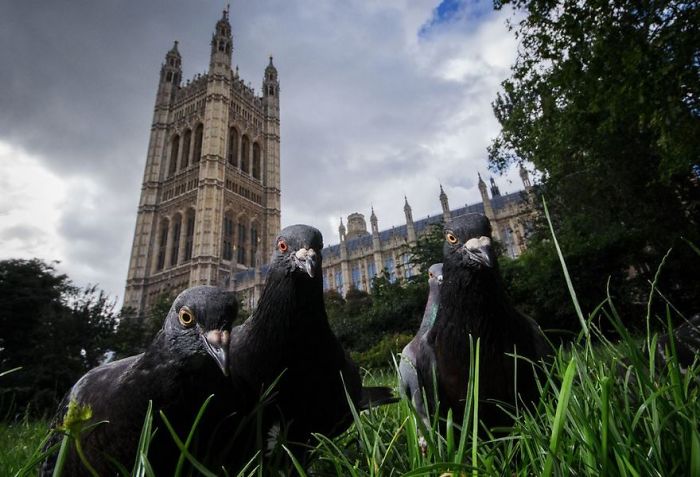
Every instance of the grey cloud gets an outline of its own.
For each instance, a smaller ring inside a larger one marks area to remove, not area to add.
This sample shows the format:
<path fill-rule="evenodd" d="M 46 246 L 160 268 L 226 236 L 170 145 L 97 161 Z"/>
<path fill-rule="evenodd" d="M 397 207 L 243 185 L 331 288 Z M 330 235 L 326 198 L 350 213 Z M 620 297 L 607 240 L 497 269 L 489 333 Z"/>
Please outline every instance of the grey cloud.
<path fill-rule="evenodd" d="M 241 76 L 258 90 L 269 53 L 274 55 L 281 81 L 282 223 L 305 222 L 320 226 L 331 245 L 337 233 L 326 220 L 357 210 L 368 214 L 373 203 L 384 228 L 403 221 L 403 193 L 407 193 L 416 218 L 439 211 L 438 184 L 444 181 L 453 204 L 476 199 L 474 163 L 484 169 L 489 126 L 483 126 L 484 115 L 490 115 L 490 89 L 498 80 L 499 71 L 480 67 L 488 77 L 468 75 L 460 81 L 448 81 L 435 74 L 436 67 L 457 54 L 479 23 L 465 14 L 449 24 L 445 34 L 434 24 L 428 37 L 417 39 L 419 26 L 430 20 L 435 5 L 398 7 L 386 3 L 294 1 L 277 0 L 266 2 L 235 2 L 230 10 L 234 36 L 234 64 L 239 64 Z M 66 242 L 65 269 L 76 282 L 98 282 L 114 296 L 123 292 L 160 64 L 172 41 L 178 39 L 186 79 L 207 69 L 210 37 L 223 4 L 189 1 L 58 0 L 47 2 L 5 2 L 0 20 L 0 44 L 12 46 L 0 49 L 0 138 L 37 155 L 53 173 L 73 181 L 89 180 L 99 191 L 91 208 L 78 197 L 70 197 L 61 210 L 60 231 Z M 474 138 L 468 145 L 439 145 L 465 133 Z M 316 188 L 308 185 L 307 169 L 313 169 Z"/>

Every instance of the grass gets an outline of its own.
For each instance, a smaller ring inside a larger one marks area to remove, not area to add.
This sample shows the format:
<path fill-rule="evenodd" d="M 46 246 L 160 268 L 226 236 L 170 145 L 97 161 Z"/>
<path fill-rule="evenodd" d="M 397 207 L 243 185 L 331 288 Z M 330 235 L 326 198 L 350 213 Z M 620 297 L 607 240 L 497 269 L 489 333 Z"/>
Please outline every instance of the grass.
<path fill-rule="evenodd" d="M 0 475 L 5 476 L 10 476 L 14 475 L 21 470 L 30 459 L 36 449 L 42 440 L 49 425 L 47 421 L 31 421 L 27 419 L 22 419 L 21 421 L 13 423 L 5 422 L 0 422 Z"/>
<path fill-rule="evenodd" d="M 536 412 L 519 411 L 512 432 L 491 437 L 476 433 L 474 417 L 477 373 L 472 372 L 471 386 L 464 422 L 454 423 L 448 415 L 445 433 L 439 434 L 436 418 L 431 427 L 422 431 L 428 444 L 425 453 L 421 452 L 418 427 L 422 425 L 415 417 L 408 401 L 355 415 L 355 423 L 344 435 L 332 440 L 319 435 L 312 466 L 305 471 L 299 468 L 299 475 L 396 476 L 440 475 L 446 473 L 457 475 L 591 475 L 632 476 L 700 475 L 700 440 L 698 421 L 700 416 L 699 371 L 697 365 L 683 374 L 673 359 L 663 369 L 642 349 L 648 337 L 631 337 L 621 325 L 613 304 L 608 301 L 586 320 L 592 337 L 560 348 L 546 373 L 542 400 Z M 0 475 L 13 475 L 26 464 L 45 435 L 47 423 L 24 421 L 14 424 L 0 423 Z M 598 331 L 597 320 L 604 317 L 617 326 L 622 339 L 613 344 Z M 396 374 L 386 371 L 367 376 L 370 384 L 396 384 Z M 134 468 L 137 474 L 150 475 L 145 457 L 141 455 L 141 465 Z M 670 308 L 665 318 L 671 322 L 675 318 Z M 191 459 L 184 451 L 182 457 L 174 456 L 175 460 Z M 188 436 L 181 436 L 181 444 L 186 448 Z M 648 340 L 654 345 L 656 338 L 653 334 Z M 142 444 L 146 449 L 149 431 Z"/>

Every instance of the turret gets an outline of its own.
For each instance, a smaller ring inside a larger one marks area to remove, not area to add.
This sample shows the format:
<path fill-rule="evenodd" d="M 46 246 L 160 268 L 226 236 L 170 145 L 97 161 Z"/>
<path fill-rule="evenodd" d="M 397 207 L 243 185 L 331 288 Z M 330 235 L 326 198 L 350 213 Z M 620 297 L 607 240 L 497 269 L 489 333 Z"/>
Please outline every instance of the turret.
<path fill-rule="evenodd" d="M 178 41 L 175 41 L 173 47 L 166 53 L 165 61 L 161 67 L 158 92 L 156 102 L 157 105 L 165 105 L 169 104 L 180 85 L 182 77 L 181 60 L 181 56 L 178 50 Z"/>
<path fill-rule="evenodd" d="M 263 99 L 267 115 L 279 117 L 279 83 L 277 70 L 273 63 L 273 57 L 269 56 L 269 65 L 265 69 L 263 81 L 262 85 Z"/>
<path fill-rule="evenodd" d="M 519 174 L 526 190 L 527 191 L 529 192 L 529 190 L 532 186 L 529 176 L 528 172 L 523 165 L 524 164 L 520 164 L 519 169 Z"/>
<path fill-rule="evenodd" d="M 443 188 L 440 184 L 440 194 L 439 196 L 443 212 L 443 219 L 445 223 L 449 222 L 451 218 L 451 213 L 449 207 L 448 199 L 446 194 Z"/>
<path fill-rule="evenodd" d="M 231 28 L 229 21 L 229 13 L 228 8 L 223 11 L 222 18 L 217 22 L 211 42 L 210 72 L 214 73 L 225 74 L 231 70 L 231 61 L 233 45 L 232 39 Z"/>
<path fill-rule="evenodd" d="M 491 196 L 494 197 L 500 196 L 500 191 L 498 187 L 495 182 L 493 177 L 490 177 L 491 191 Z"/>

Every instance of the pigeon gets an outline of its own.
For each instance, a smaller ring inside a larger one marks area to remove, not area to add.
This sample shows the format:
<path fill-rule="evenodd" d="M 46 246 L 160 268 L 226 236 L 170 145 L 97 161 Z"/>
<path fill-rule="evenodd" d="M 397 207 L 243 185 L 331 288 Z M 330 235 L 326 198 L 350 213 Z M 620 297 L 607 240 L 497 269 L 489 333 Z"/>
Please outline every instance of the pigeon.
<path fill-rule="evenodd" d="M 443 278 L 442 272 L 443 264 L 439 263 L 430 266 L 428 273 L 429 294 L 420 327 L 414 338 L 403 348 L 399 365 L 400 389 L 403 394 L 410 399 L 412 404 L 418 415 L 426 424 L 429 423 L 416 368 L 416 357 L 419 351 L 421 340 L 434 323 L 436 318 L 438 308 L 440 288 Z"/>
<path fill-rule="evenodd" d="M 397 401 L 389 387 L 363 387 L 358 367 L 349 357 L 330 328 L 323 299 L 322 258 L 323 239 L 319 229 L 306 225 L 292 225 L 282 230 L 273 245 L 274 249 L 267 278 L 255 311 L 244 323 L 232 330 L 229 352 L 232 358 L 229 367 L 231 379 L 236 390 L 247 395 L 252 404 L 273 385 L 272 403 L 266 407 L 267 420 L 262 431 L 266 435 L 280 435 L 279 426 L 284 428 L 287 442 L 298 443 L 302 448 L 309 443 L 312 433 L 319 433 L 329 437 L 337 436 L 348 428 L 353 419 L 348 400 L 359 410 L 372 406 Z"/>
<path fill-rule="evenodd" d="M 172 475 L 180 452 L 159 415 L 161 410 L 184 442 L 201 406 L 210 395 L 215 394 L 199 424 L 197 436 L 203 448 L 209 447 L 206 441 L 215 435 L 214 430 L 224 424 L 228 414 L 230 385 L 228 378 L 228 346 L 231 327 L 237 315 L 238 306 L 234 294 L 212 286 L 197 286 L 184 291 L 176 297 L 164 321 L 163 326 L 144 353 L 101 365 L 91 370 L 78 380 L 64 399 L 55 420 L 59 425 L 63 420 L 70 401 L 90 407 L 92 416 L 88 424 L 106 421 L 80 435 L 83 450 L 88 462 L 99 475 L 115 475 L 119 472 L 112 459 L 128 470 L 133 467 L 142 428 L 150 400 L 153 408 L 153 428 L 157 430 L 150 444 L 148 459 L 156 475 Z M 91 475 L 81 462 L 73 447 L 63 469 L 63 475 Z M 41 476 L 52 476 L 56 460 L 56 454 L 42 464 Z M 62 439 L 61 433 L 55 433 L 47 448 Z"/>
<path fill-rule="evenodd" d="M 492 242 L 490 222 L 483 214 L 467 214 L 453 218 L 446 226 L 443 253 L 443 281 L 440 292 L 439 306 L 435 323 L 422 340 L 417 359 L 417 367 L 421 385 L 428 391 L 436 381 L 440 416 L 445 417 L 450 408 L 457 423 L 463 420 L 470 365 L 470 335 L 474 345 L 480 339 L 479 390 L 479 417 L 486 429 L 510 425 L 511 417 L 500 407 L 534 403 L 539 399 L 536 373 L 528 360 L 536 362 L 550 353 L 548 344 L 539 326 L 532 320 L 519 313 L 511 304 L 501 279 Z M 433 393 L 427 391 L 429 405 Z"/>

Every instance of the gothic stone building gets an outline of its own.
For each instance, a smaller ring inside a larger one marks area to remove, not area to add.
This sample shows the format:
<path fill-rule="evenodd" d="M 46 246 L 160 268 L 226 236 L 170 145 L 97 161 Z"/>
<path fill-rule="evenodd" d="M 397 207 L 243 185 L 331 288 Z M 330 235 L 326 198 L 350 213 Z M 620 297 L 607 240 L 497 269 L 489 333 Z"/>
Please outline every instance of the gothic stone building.
<path fill-rule="evenodd" d="M 271 253 L 270 247 L 280 228 L 280 127 L 278 74 L 271 57 L 264 73 L 261 95 L 257 95 L 231 68 L 233 44 L 228 12 L 225 11 L 212 36 L 209 70 L 182 85 L 181 57 L 176 43 L 167 54 L 161 68 L 125 292 L 124 305 L 141 314 L 163 293 L 175 293 L 190 286 L 207 284 L 220 285 L 229 283 L 231 273 L 254 266 Z"/>
<path fill-rule="evenodd" d="M 344 296 L 350 288 L 366 291 L 370 291 L 372 280 L 377 274 L 387 272 L 389 281 L 408 279 L 419 272 L 410 263 L 410 247 L 416 243 L 418 237 L 434 224 L 441 224 L 453 217 L 474 212 L 485 214 L 491 221 L 494 238 L 500 242 L 505 254 L 513 258 L 519 256 L 526 247 L 526 239 L 532 226 L 534 210 L 532 202 L 534 198 L 532 186 L 527 171 L 521 168 L 520 174 L 525 190 L 502 195 L 492 178 L 490 182 L 490 195 L 486 184 L 479 175 L 478 183 L 482 202 L 450 210 L 447 196 L 441 186 L 439 196 L 442 212 L 414 222 L 411 208 L 406 198 L 404 206 L 406 224 L 379 231 L 377 216 L 372 208 L 370 219 L 371 233 L 367 228 L 365 217 L 359 213 L 352 213 L 347 218 L 347 229 L 341 218 L 339 229 L 339 244 L 323 248 L 323 281 L 325 290 L 336 290 Z M 259 297 L 268 267 L 264 266 L 237 273 L 233 278 L 233 288 L 238 291 L 248 309 L 254 308 Z"/>

